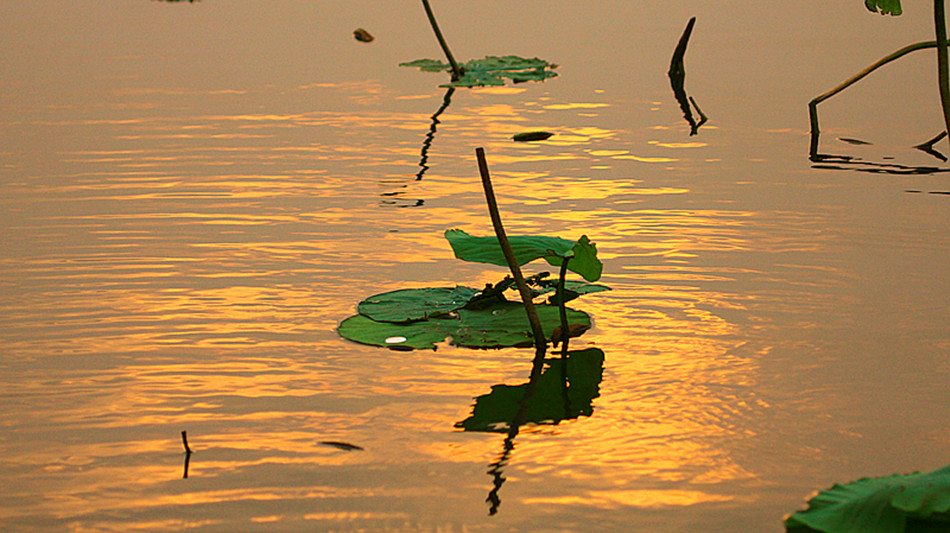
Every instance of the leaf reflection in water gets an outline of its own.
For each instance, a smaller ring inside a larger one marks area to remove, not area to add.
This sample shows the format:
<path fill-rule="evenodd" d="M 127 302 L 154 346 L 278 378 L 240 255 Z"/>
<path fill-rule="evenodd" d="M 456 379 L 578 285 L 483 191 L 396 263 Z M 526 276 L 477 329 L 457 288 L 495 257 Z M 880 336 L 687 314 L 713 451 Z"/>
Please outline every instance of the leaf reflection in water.
<path fill-rule="evenodd" d="M 530 424 L 547 424 L 556 425 L 563 421 L 591 416 L 593 412 L 592 400 L 599 396 L 599 386 L 603 376 L 604 352 L 598 348 L 568 351 L 567 356 L 555 359 L 535 360 L 528 383 L 515 386 L 501 384 L 492 386 L 491 393 L 477 397 L 471 416 L 454 426 L 465 431 L 506 433 L 500 457 L 489 465 L 488 474 L 492 476 L 493 486 L 486 500 L 490 504 L 489 515 L 497 514 L 501 501 L 499 493 L 505 481 L 504 469 L 510 461 L 516 438 L 523 426 Z"/>

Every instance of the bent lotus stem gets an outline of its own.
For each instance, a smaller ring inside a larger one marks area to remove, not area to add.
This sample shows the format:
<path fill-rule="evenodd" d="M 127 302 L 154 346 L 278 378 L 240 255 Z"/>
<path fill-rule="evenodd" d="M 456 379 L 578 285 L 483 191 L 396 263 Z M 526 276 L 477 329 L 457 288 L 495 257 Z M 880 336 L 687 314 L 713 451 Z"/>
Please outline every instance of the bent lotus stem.
<path fill-rule="evenodd" d="M 814 98 L 808 103 L 811 132 L 811 144 L 810 155 L 813 157 L 817 155 L 817 145 L 820 132 L 817 107 L 820 103 L 833 97 L 885 65 L 913 52 L 929 48 L 938 48 L 938 63 L 941 48 L 946 55 L 947 49 L 946 38 L 942 47 L 938 45 L 938 41 L 926 41 L 908 45 L 880 59 L 828 91 Z M 935 0 L 935 2 L 940 3 L 942 8 L 942 0 Z M 948 85 L 948 93 L 950 93 L 950 85 Z M 944 102 L 950 102 L 950 100 L 944 100 Z M 945 112 L 949 108 L 945 107 Z"/>
<path fill-rule="evenodd" d="M 451 66 L 453 72 L 452 77 L 453 82 L 457 81 L 463 76 L 463 71 L 454 58 L 441 32 L 437 23 L 433 12 L 429 4 L 428 0 L 422 0 L 428 19 L 439 43 Z"/>
<path fill-rule="evenodd" d="M 532 301 L 532 294 L 526 283 L 502 224 L 493 189 L 484 150 L 481 146 L 476 151 L 476 156 L 491 219 L 496 235 L 513 278 L 521 296 L 532 332 L 536 351 L 535 361 L 543 360 L 547 342 L 538 316 Z"/>

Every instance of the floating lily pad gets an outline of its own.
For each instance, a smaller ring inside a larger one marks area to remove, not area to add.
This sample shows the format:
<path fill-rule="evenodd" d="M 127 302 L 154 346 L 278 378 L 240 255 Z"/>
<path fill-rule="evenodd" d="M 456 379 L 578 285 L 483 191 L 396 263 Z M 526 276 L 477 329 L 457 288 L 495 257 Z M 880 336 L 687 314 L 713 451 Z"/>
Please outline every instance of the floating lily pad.
<path fill-rule="evenodd" d="M 592 400 L 599 396 L 599 387 L 603 373 L 604 353 L 595 347 L 588 349 L 568 352 L 565 383 L 561 370 L 561 359 L 545 360 L 548 365 L 537 378 L 533 394 L 528 400 L 528 407 L 522 423 L 556 424 L 564 420 L 592 415 Z M 472 414 L 466 420 L 456 423 L 455 427 L 467 431 L 506 432 L 519 410 L 529 384 L 516 385 L 492 385 L 490 394 L 477 397 Z"/>
<path fill-rule="evenodd" d="M 519 142 L 529 142 L 546 140 L 554 135 L 553 133 L 544 131 L 533 131 L 531 132 L 526 132 L 517 134 L 513 136 L 513 140 Z"/>
<path fill-rule="evenodd" d="M 786 519 L 786 527 L 789 532 L 812 531 L 827 533 L 901 533 L 913 531 L 950 531 L 950 466 L 928 473 L 918 473 L 877 478 L 866 478 L 844 485 L 836 484 L 831 488 L 818 494 L 808 502 L 808 509 L 794 514 Z"/>
<path fill-rule="evenodd" d="M 489 56 L 482 59 L 472 60 L 460 65 L 464 75 L 460 79 L 440 86 L 451 87 L 499 86 L 506 84 L 504 79 L 508 79 L 515 83 L 530 81 L 541 81 L 558 76 L 549 69 L 557 68 L 555 64 L 536 58 L 527 59 L 516 56 Z M 450 72 L 452 68 L 449 64 L 430 59 L 422 59 L 399 64 L 400 66 L 415 67 L 428 72 Z"/>
<path fill-rule="evenodd" d="M 470 287 L 458 286 L 454 287 L 425 288 L 417 289 L 404 289 L 372 296 L 361 302 L 358 306 L 358 313 L 376 321 L 389 322 L 408 322 L 427 319 L 431 317 L 449 313 L 464 306 L 479 291 Z"/>
<path fill-rule="evenodd" d="M 400 350 L 425 349 L 435 349 L 436 345 L 449 339 L 452 345 L 473 348 L 497 348 L 533 345 L 533 336 L 522 304 L 517 302 L 498 301 L 480 310 L 459 309 L 451 316 L 436 317 L 412 322 L 397 323 L 376 321 L 364 315 L 354 315 L 342 321 L 337 331 L 341 336 L 354 342 Z M 549 305 L 535 305 L 546 338 L 552 338 L 555 329 L 560 323 L 558 307 Z M 590 316 L 583 312 L 567 308 L 568 324 L 590 327 Z"/>
<path fill-rule="evenodd" d="M 557 237 L 537 236 L 513 236 L 508 238 L 519 266 L 543 257 L 551 265 L 560 266 L 564 258 L 572 258 L 568 265 L 568 269 L 581 275 L 585 280 L 593 282 L 600 278 L 602 271 L 602 264 L 596 257 L 596 246 L 585 236 L 575 242 Z M 497 237 L 474 237 L 461 230 L 454 229 L 445 231 L 445 236 L 452 247 L 456 257 L 465 261 L 487 263 L 502 266 L 508 266 Z"/>

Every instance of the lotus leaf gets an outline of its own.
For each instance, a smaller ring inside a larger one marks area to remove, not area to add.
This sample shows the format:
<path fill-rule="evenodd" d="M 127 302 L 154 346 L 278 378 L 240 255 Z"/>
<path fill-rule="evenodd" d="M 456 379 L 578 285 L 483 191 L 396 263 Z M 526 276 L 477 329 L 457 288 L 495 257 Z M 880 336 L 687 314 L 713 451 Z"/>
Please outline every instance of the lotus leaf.
<path fill-rule="evenodd" d="M 533 395 L 529 398 L 525 421 L 538 424 L 545 423 L 556 424 L 563 420 L 592 415 L 592 400 L 599 395 L 599 385 L 602 379 L 604 355 L 600 349 L 590 348 L 585 350 L 569 351 L 567 361 L 567 386 L 564 382 L 560 367 L 561 360 L 545 360 L 549 365 L 537 379 Z M 492 385 L 490 393 L 477 398 L 471 415 L 466 420 L 456 423 L 455 427 L 468 431 L 505 432 L 519 409 L 528 384 L 516 385 Z M 565 385 L 567 389 L 566 399 L 564 393 Z"/>
<path fill-rule="evenodd" d="M 448 287 L 413 289 L 404 289 L 373 296 L 361 302 L 358 306 L 358 313 L 376 321 L 387 322 L 408 322 L 426 319 L 430 317 L 447 314 L 464 306 L 479 291 L 468 287 L 458 286 L 453 288 Z"/>
<path fill-rule="evenodd" d="M 902 14 L 902 10 L 900 0 L 866 0 L 865 2 L 867 9 L 873 12 L 880 12 L 882 15 L 887 14 L 898 16 Z"/>
<path fill-rule="evenodd" d="M 866 478 L 844 485 L 836 484 L 831 488 L 818 494 L 808 502 L 808 509 L 794 514 L 786 520 L 787 531 L 817 531 L 827 533 L 902 533 L 906 531 L 950 531 L 950 466 L 928 473 L 918 473 L 877 478 Z"/>
<path fill-rule="evenodd" d="M 533 345 L 533 336 L 522 304 L 517 302 L 498 301 L 480 310 L 459 309 L 453 315 L 403 323 L 380 322 L 363 315 L 354 315 L 341 322 L 337 332 L 345 338 L 355 342 L 399 350 L 424 349 L 435 349 L 437 344 L 449 338 L 452 345 L 473 348 L 497 348 Z M 555 329 L 560 323 L 558 307 L 549 305 L 537 305 L 536 309 L 546 338 L 552 338 Z M 580 311 L 567 308 L 568 322 L 573 325 L 590 326 L 590 316 Z"/>
<path fill-rule="evenodd" d="M 563 258 L 573 258 L 568 265 L 568 269 L 579 274 L 588 281 L 595 281 L 601 277 L 602 264 L 596 257 L 596 248 L 585 235 L 577 243 L 556 237 L 536 236 L 514 236 L 508 238 L 519 266 L 543 257 L 549 264 L 560 266 Z M 508 266 L 497 237 L 474 237 L 461 230 L 454 229 L 445 231 L 445 236 L 452 247 L 456 257 L 465 261 L 487 263 L 502 266 Z"/>
<path fill-rule="evenodd" d="M 516 83 L 528 81 L 540 81 L 558 76 L 549 70 L 557 66 L 546 61 L 536 58 L 527 59 L 511 55 L 509 56 L 489 56 L 482 59 L 471 60 L 461 65 L 463 75 L 460 79 L 440 86 L 445 87 L 460 87 L 497 86 L 504 85 L 506 77 Z M 449 64 L 430 59 L 421 59 L 410 62 L 400 63 L 400 66 L 416 67 L 428 72 L 448 72 L 452 70 Z"/>
<path fill-rule="evenodd" d="M 572 248 L 573 254 L 568 265 L 568 269 L 580 274 L 586 280 L 591 282 L 596 281 L 601 277 L 603 265 L 597 258 L 597 252 L 596 247 L 585 234 Z M 554 266 L 560 266 L 563 259 L 557 256 L 549 256 L 544 258 Z"/>

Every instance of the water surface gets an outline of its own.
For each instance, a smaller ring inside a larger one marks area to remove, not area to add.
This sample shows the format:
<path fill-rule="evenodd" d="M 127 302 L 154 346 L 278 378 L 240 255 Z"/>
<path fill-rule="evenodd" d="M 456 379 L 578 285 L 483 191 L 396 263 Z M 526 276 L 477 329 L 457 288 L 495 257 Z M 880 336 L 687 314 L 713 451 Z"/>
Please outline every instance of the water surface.
<path fill-rule="evenodd" d="M 454 91 L 447 102 L 443 76 L 397 67 L 399 62 L 440 55 L 419 5 L 276 1 L 264 7 L 211 0 L 192 4 L 128 1 L 0 4 L 0 229 L 0 381 L 0 519 L 6 530 L 387 531 L 782 531 L 782 516 L 801 508 L 807 494 L 840 481 L 944 466 L 947 457 L 950 227 L 947 164 L 912 147 L 942 130 L 932 56 L 908 57 L 822 105 L 822 152 L 861 160 L 827 165 L 809 162 L 806 101 L 905 43 L 930 39 L 929 12 L 912 6 L 898 19 L 873 16 L 861 6 L 775 6 L 754 2 L 681 2 L 672 8 L 637 2 L 486 2 L 433 6 L 458 57 L 513 54 L 555 61 L 560 76 L 544 83 Z M 590 237 L 597 243 L 611 292 L 583 297 L 576 306 L 594 315 L 595 327 L 571 345 L 604 350 L 603 376 L 590 416 L 522 428 L 502 469 L 489 470 L 503 452 L 504 434 L 461 431 L 454 427 L 494 385 L 526 383 L 531 366 L 529 349 L 393 352 L 343 341 L 334 330 L 365 296 L 406 287 L 469 285 L 498 281 L 504 269 L 456 261 L 441 233 L 455 227 L 483 236 L 491 231 L 473 158 L 477 145 L 486 148 L 508 233 Z M 692 137 L 665 76 L 673 46 L 690 16 L 698 17 L 686 59 L 686 89 L 711 119 Z M 556 134 L 544 143 L 513 143 L 512 134 L 542 129 Z M 194 451 L 184 479 L 183 429 Z M 359 26 L 377 36 L 371 44 L 352 39 Z M 496 515 L 485 500 L 501 478 Z M 326 441 L 360 446 L 348 451 Z"/>

